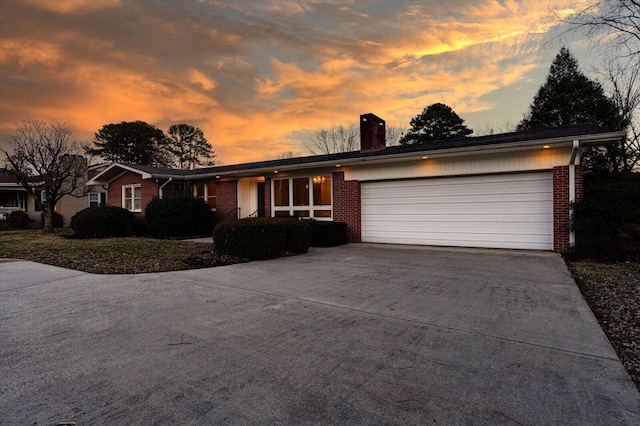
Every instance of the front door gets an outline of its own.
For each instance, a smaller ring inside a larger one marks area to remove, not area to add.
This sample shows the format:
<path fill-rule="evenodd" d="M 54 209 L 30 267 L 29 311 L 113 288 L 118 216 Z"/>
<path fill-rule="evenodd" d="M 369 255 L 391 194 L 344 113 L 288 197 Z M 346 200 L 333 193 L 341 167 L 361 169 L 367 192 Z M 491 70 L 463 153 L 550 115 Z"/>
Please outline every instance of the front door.
<path fill-rule="evenodd" d="M 263 217 L 266 215 L 265 208 L 265 182 L 258 182 L 257 185 L 257 207 L 258 205 L 257 213 L 258 217 Z"/>

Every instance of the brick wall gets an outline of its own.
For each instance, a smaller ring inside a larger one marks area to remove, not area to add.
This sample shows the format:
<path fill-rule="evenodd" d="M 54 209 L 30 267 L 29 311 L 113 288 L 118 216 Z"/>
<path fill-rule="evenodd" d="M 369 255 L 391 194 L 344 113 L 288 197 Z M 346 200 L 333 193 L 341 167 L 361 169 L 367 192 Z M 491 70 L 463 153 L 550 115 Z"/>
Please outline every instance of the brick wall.
<path fill-rule="evenodd" d="M 159 187 L 154 179 L 144 179 L 138 174 L 132 172 L 128 172 L 109 183 L 107 197 L 107 204 L 113 206 L 122 207 L 122 185 L 141 184 L 141 197 L 142 213 L 133 213 L 137 216 L 144 216 L 144 212 L 148 203 L 155 197 L 159 196 Z"/>
<path fill-rule="evenodd" d="M 238 207 L 237 188 L 237 181 L 224 181 L 222 182 L 216 182 L 216 215 L 218 220 L 222 220 L 232 218 L 236 218 L 238 214 L 233 214 L 231 212 Z M 228 215 L 232 214 L 232 217 Z"/>
<path fill-rule="evenodd" d="M 583 170 L 582 166 L 575 166 L 575 195 L 576 201 L 578 201 L 582 200 L 583 194 Z"/>
<path fill-rule="evenodd" d="M 356 181 L 344 181 L 344 172 L 333 172 L 333 220 L 347 223 L 347 241 L 351 243 L 361 242 L 361 201 L 360 182 Z"/>
<path fill-rule="evenodd" d="M 553 226 L 554 236 L 554 251 L 563 253 L 569 249 L 569 220 L 570 216 L 569 209 L 569 166 L 558 166 L 553 168 L 553 208 L 554 222 Z"/>
<path fill-rule="evenodd" d="M 265 194 L 264 192 L 265 202 L 265 216 L 267 217 L 271 217 L 271 179 L 266 177 L 265 182 L 264 188 Z"/>

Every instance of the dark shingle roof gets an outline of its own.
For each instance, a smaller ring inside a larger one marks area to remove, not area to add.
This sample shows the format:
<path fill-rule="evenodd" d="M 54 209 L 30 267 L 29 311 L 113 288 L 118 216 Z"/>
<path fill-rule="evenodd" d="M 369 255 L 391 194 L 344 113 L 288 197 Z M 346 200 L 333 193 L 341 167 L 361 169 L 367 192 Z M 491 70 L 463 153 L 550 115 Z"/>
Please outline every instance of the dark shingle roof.
<path fill-rule="evenodd" d="M 587 123 L 554 128 L 549 128 L 458 139 L 441 141 L 423 145 L 391 146 L 381 150 L 373 151 L 357 151 L 292 158 L 271 160 L 222 166 L 216 166 L 190 170 L 184 170 L 127 164 L 127 166 L 153 175 L 183 177 L 217 174 L 240 171 L 248 171 L 258 169 L 276 169 L 290 166 L 329 162 L 338 162 L 346 160 L 373 158 L 383 158 L 387 156 L 415 152 L 428 152 L 460 148 L 488 146 L 519 142 L 579 136 L 610 132 L 611 131 L 592 123 Z"/>

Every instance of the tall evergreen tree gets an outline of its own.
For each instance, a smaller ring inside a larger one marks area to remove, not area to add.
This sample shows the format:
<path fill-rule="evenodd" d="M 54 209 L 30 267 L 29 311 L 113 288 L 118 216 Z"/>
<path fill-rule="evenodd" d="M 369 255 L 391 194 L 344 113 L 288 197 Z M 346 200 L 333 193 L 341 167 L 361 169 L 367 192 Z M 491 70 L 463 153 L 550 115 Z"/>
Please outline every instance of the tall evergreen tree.
<path fill-rule="evenodd" d="M 408 132 L 399 142 L 403 145 L 422 144 L 436 142 L 451 139 L 455 139 L 464 138 L 474 132 L 464 124 L 464 120 L 457 115 L 453 109 L 446 105 L 441 103 L 435 103 L 425 108 L 421 114 L 419 114 L 410 121 L 411 128 Z"/>
<path fill-rule="evenodd" d="M 564 126 L 573 124 L 588 123 L 594 123 L 611 130 L 623 130 L 627 124 L 620 113 L 613 100 L 606 96 L 602 87 L 598 82 L 590 79 L 579 70 L 578 62 L 570 51 L 563 46 L 553 61 L 545 82 L 538 90 L 530 107 L 517 127 L 518 131 L 533 129 Z M 583 163 L 589 171 L 593 171 L 605 169 L 614 171 L 620 168 L 620 153 L 621 147 L 611 147 L 604 149 L 587 149 L 583 156 Z"/>
<path fill-rule="evenodd" d="M 136 121 L 105 125 L 94 135 L 94 143 L 97 148 L 85 147 L 85 151 L 91 155 L 97 155 L 108 161 L 123 162 L 142 165 L 161 166 L 167 166 L 166 139 L 163 131 L 154 126 L 142 121 Z"/>

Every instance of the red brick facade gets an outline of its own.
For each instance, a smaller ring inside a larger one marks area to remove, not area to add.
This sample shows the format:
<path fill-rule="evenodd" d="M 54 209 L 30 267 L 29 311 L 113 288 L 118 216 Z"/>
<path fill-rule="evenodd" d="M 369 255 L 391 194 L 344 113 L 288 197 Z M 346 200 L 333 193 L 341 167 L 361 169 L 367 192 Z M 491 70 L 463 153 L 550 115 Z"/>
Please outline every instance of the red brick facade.
<path fill-rule="evenodd" d="M 131 172 L 127 172 L 109 183 L 108 188 L 108 196 L 107 194 L 108 205 L 120 207 L 124 207 L 122 204 L 122 186 L 124 185 L 141 184 L 141 199 L 142 213 L 133 213 L 138 217 L 143 217 L 146 207 L 151 200 L 159 195 L 159 187 L 154 179 L 142 179 L 139 174 Z"/>
<path fill-rule="evenodd" d="M 267 217 L 271 217 L 271 179 L 266 177 L 265 182 L 264 188 L 265 208 L 265 216 Z"/>
<path fill-rule="evenodd" d="M 333 220 L 347 223 L 347 241 L 351 243 L 361 242 L 361 199 L 360 182 L 356 181 L 344 181 L 344 172 L 333 172 Z"/>
<path fill-rule="evenodd" d="M 570 213 L 569 190 L 569 166 L 558 166 L 553 168 L 553 209 L 554 223 L 553 227 L 554 235 L 554 251 L 562 253 L 567 251 L 570 247 Z M 582 167 L 575 165 L 575 197 L 576 201 L 582 199 L 583 189 L 583 180 Z"/>
<path fill-rule="evenodd" d="M 223 181 L 221 182 L 216 182 L 216 215 L 218 220 L 221 220 L 233 218 L 237 218 L 237 214 L 232 213 L 238 206 L 237 181 Z"/>

